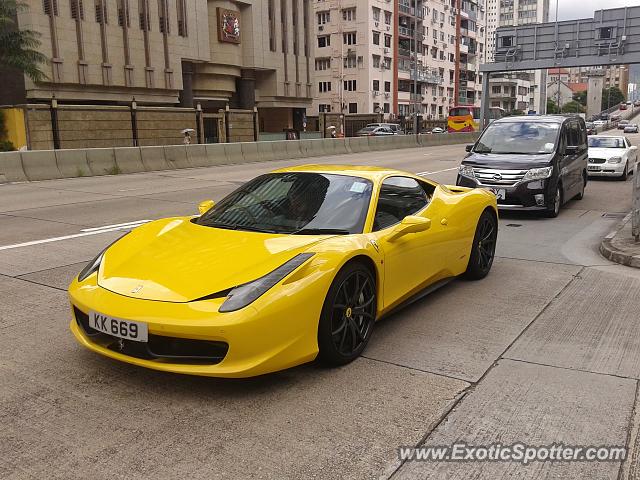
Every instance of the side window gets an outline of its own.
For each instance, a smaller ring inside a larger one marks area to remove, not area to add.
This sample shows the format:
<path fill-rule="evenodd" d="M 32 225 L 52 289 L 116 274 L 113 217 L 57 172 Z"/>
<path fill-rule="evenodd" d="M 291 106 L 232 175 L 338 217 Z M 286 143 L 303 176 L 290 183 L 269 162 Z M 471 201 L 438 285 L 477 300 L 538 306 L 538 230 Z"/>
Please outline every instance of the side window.
<path fill-rule="evenodd" d="M 580 133 L 578 129 L 578 125 L 576 121 L 569 123 L 567 145 L 570 146 L 578 146 L 581 144 L 580 139 Z"/>
<path fill-rule="evenodd" d="M 428 194 L 429 190 L 426 191 L 420 183 L 414 179 L 406 177 L 390 177 L 385 180 L 381 186 L 376 212 L 374 220 L 373 231 L 378 231 L 396 224 L 408 215 L 412 215 L 418 212 L 427 206 L 430 200 L 432 191 Z"/>
<path fill-rule="evenodd" d="M 626 144 L 627 148 L 631 146 L 631 144 L 630 140 L 626 137 L 625 136 Z"/>

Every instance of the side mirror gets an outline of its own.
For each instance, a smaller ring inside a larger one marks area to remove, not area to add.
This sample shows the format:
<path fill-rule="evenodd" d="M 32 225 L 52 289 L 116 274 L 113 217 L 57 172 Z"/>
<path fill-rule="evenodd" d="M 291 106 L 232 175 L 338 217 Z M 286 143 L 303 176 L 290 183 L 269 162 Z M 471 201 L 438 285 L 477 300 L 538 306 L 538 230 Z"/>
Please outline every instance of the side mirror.
<path fill-rule="evenodd" d="M 637 150 L 638 147 L 634 145 L 633 144 L 630 148 L 630 150 L 634 151 Z"/>
<path fill-rule="evenodd" d="M 206 200 L 199 203 L 198 208 L 200 215 L 204 214 L 205 213 L 211 209 L 215 204 L 216 203 L 212 200 Z"/>
<path fill-rule="evenodd" d="M 406 216 L 394 230 L 393 234 L 389 237 L 388 241 L 392 242 L 407 234 L 422 232 L 431 228 L 431 221 L 430 219 L 418 216 Z"/>
<path fill-rule="evenodd" d="M 474 144 L 467 144 L 465 147 L 466 152 L 471 152 L 474 146 Z"/>

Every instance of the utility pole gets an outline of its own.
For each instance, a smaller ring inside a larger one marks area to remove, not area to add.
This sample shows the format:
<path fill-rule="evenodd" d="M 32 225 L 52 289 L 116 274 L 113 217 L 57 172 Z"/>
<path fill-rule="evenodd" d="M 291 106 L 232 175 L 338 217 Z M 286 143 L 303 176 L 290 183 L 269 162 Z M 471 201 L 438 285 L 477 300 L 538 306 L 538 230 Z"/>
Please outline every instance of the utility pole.
<path fill-rule="evenodd" d="M 419 132 L 418 109 L 418 52 L 418 22 L 421 17 L 421 4 L 420 0 L 416 0 L 414 23 L 414 60 L 413 64 L 414 68 L 414 80 L 413 84 L 414 98 L 413 106 L 414 120 L 414 132 L 417 136 Z"/>

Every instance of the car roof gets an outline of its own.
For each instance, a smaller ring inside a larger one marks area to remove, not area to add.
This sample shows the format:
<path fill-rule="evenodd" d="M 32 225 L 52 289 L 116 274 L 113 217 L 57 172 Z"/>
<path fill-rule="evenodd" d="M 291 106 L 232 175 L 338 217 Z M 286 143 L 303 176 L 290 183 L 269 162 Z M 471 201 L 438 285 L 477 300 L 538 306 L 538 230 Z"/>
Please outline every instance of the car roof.
<path fill-rule="evenodd" d="M 626 137 L 619 135 L 613 136 L 615 135 L 599 135 L 595 136 L 590 136 L 593 138 L 605 138 L 622 139 Z"/>
<path fill-rule="evenodd" d="M 343 175 L 366 178 L 375 182 L 391 175 L 407 176 L 416 178 L 416 175 L 404 171 L 386 168 L 370 166 L 342 165 L 331 165 L 309 164 L 283 168 L 272 171 L 271 173 L 302 172 L 313 173 L 336 174 Z"/>
<path fill-rule="evenodd" d="M 523 116 L 514 116 L 506 117 L 496 120 L 492 123 L 504 123 L 523 122 L 556 123 L 563 123 L 573 118 L 579 118 L 581 117 L 558 115 L 527 115 Z"/>

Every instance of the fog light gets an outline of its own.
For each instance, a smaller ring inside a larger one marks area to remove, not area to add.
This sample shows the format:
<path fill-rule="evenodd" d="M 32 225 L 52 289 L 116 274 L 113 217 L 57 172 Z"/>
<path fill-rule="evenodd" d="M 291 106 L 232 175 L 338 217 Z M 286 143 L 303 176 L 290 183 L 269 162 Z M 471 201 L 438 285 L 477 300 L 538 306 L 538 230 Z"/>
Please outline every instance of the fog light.
<path fill-rule="evenodd" d="M 536 203 L 539 206 L 543 206 L 545 203 L 545 199 L 544 194 L 538 194 L 534 195 Z"/>

